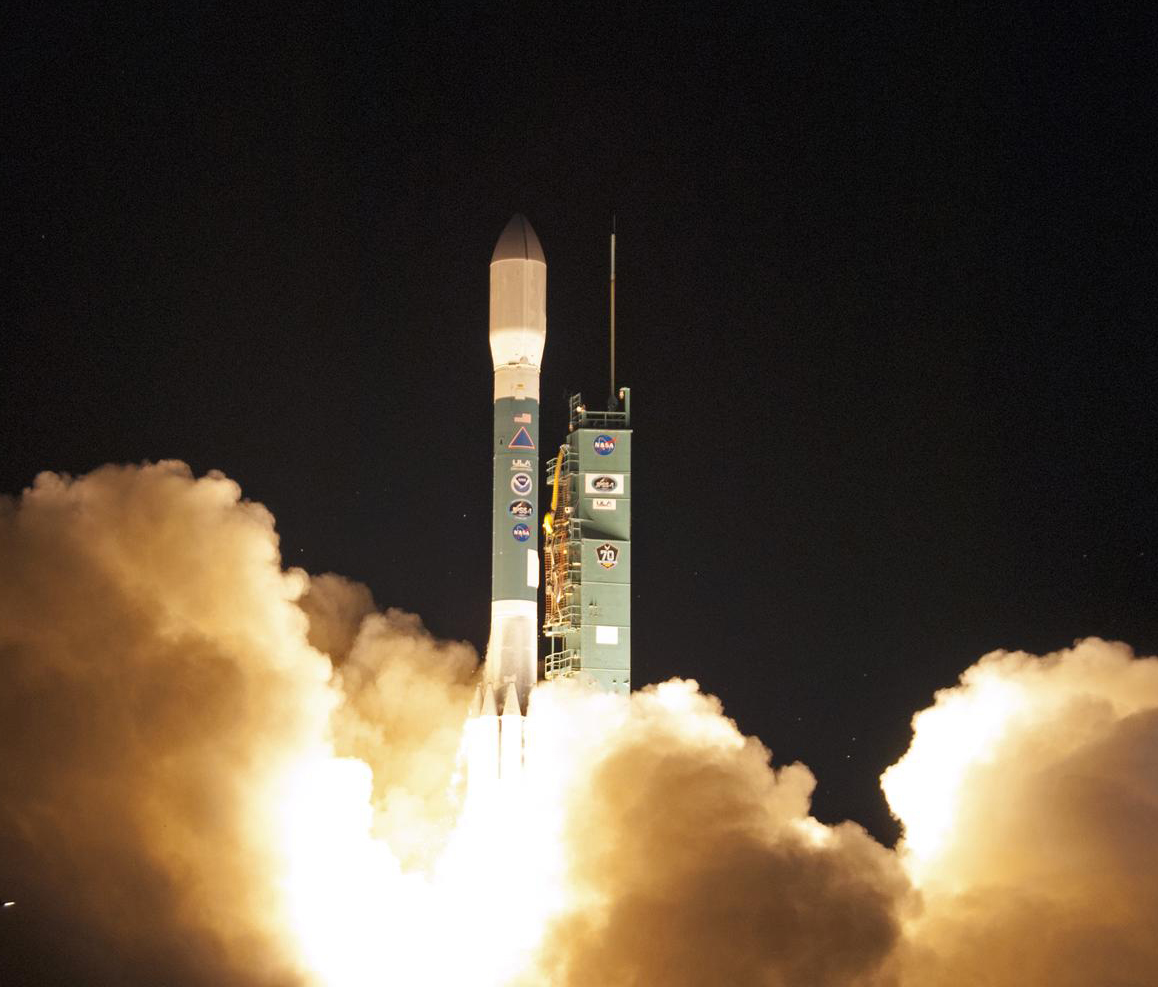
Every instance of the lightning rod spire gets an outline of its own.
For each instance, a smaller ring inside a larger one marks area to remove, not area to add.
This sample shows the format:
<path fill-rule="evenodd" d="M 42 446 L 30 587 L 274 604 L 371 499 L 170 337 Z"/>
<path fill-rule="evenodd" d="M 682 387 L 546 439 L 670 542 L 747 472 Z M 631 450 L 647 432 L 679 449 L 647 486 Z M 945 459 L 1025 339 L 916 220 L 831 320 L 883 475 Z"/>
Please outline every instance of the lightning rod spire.
<path fill-rule="evenodd" d="M 615 256 L 616 234 L 616 218 L 613 212 L 610 239 L 610 387 L 609 410 L 615 410 L 617 406 L 615 363 Z"/>

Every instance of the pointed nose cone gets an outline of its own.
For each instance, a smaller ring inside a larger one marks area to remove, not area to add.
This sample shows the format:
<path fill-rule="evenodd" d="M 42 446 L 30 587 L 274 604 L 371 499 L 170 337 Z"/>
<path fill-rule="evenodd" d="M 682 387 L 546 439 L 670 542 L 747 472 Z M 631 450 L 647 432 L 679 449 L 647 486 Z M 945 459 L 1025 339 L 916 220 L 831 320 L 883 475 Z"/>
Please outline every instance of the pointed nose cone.
<path fill-rule="evenodd" d="M 490 297 L 489 340 L 495 370 L 514 367 L 523 375 L 510 378 L 501 384 L 496 376 L 496 397 L 538 398 L 538 373 L 546 339 L 546 291 L 547 267 L 539 239 L 522 214 L 516 214 L 508 223 L 496 245 L 489 269 Z"/>
<path fill-rule="evenodd" d="M 538 238 L 530 224 L 522 214 L 515 214 L 505 227 L 495 247 L 491 263 L 506 260 L 532 260 L 545 264 L 545 258 Z"/>

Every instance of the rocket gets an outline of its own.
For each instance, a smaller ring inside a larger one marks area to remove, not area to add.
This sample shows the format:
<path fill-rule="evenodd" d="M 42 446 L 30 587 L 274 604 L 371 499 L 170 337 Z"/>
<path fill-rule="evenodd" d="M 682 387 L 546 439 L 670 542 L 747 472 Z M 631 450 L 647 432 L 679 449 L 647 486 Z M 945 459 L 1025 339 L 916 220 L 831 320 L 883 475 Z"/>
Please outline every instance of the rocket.
<path fill-rule="evenodd" d="M 530 692 L 537 680 L 539 567 L 537 490 L 540 365 L 545 343 L 546 262 L 537 237 L 525 217 L 516 214 L 503 230 L 491 258 L 489 339 L 494 371 L 493 476 L 491 627 L 484 674 L 472 705 L 466 729 L 468 780 L 472 797 L 484 800 L 501 789 L 509 795 L 516 791 L 524 769 L 525 715 Z"/>
<path fill-rule="evenodd" d="M 540 368 L 546 337 L 546 262 L 539 240 L 526 218 L 516 213 L 507 224 L 495 246 L 490 265 L 489 339 L 494 371 L 493 488 L 491 627 L 486 659 L 485 686 L 502 704 L 502 719 L 525 713 L 529 694 L 537 679 L 539 556 L 538 550 L 539 406 Z M 513 757 L 507 740 L 503 743 L 503 764 Z"/>

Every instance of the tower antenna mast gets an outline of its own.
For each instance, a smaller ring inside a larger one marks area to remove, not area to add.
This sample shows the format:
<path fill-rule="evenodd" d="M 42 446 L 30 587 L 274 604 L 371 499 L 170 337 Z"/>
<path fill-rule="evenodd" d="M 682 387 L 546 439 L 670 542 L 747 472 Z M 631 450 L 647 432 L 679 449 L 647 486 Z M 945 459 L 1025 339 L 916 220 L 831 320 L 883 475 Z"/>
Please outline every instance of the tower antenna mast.
<path fill-rule="evenodd" d="M 618 406 L 615 381 L 616 376 L 615 371 L 615 255 L 616 233 L 616 218 L 613 212 L 610 239 L 610 387 L 609 410 L 615 410 Z"/>

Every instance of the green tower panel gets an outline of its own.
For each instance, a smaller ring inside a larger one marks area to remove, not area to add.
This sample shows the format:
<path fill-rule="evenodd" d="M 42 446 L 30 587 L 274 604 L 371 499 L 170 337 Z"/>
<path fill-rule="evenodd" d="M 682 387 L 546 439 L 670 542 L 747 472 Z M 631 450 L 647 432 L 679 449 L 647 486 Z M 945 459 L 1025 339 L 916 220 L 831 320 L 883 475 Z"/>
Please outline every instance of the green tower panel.
<path fill-rule="evenodd" d="M 630 691 L 631 563 L 631 464 L 630 393 L 626 388 L 621 390 L 622 410 L 589 412 L 577 396 L 572 399 L 570 429 L 559 456 L 548 464 L 547 479 L 553 485 L 557 474 L 560 488 L 550 535 L 545 546 L 546 598 L 544 630 L 552 648 L 545 661 L 545 677 L 577 676 L 608 690 L 625 694 Z"/>

